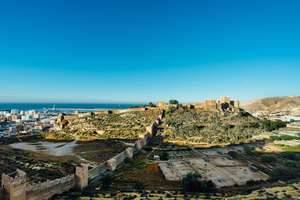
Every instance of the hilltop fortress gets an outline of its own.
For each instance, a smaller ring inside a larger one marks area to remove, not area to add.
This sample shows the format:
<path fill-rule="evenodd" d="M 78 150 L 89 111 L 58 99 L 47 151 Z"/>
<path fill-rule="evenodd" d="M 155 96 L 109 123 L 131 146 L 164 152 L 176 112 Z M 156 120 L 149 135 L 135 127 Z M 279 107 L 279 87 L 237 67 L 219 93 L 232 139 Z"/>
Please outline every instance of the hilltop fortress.
<path fill-rule="evenodd" d="M 195 106 L 197 108 L 204 109 L 202 110 L 220 111 L 226 112 L 227 111 L 231 112 L 235 112 L 239 110 L 240 106 L 240 102 L 238 100 L 236 101 L 231 99 L 230 97 L 225 96 L 223 97 L 222 97 L 218 100 L 207 100 L 202 103 L 196 103 Z"/>
<path fill-rule="evenodd" d="M 220 97 L 220 99 L 218 100 L 206 100 L 203 102 L 198 102 L 193 104 L 189 104 L 185 105 L 191 108 L 195 108 L 204 110 L 209 111 L 231 112 L 238 112 L 240 108 L 240 101 L 236 100 L 232 100 L 230 97 L 224 96 L 225 97 Z M 171 107 L 174 107 L 174 105 L 162 102 L 159 102 L 157 105 L 159 108 L 164 109 Z"/>

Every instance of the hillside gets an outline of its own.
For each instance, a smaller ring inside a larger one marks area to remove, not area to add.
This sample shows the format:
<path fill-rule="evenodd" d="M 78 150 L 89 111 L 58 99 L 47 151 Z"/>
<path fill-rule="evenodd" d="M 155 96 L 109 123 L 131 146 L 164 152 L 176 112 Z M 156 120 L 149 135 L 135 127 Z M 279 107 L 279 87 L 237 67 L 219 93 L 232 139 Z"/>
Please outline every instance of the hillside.
<path fill-rule="evenodd" d="M 286 112 L 287 114 L 296 115 L 300 115 L 300 96 L 295 96 L 291 97 L 274 97 L 261 99 L 247 104 L 243 106 L 244 109 L 252 113 L 255 112 L 266 112 L 270 113 L 281 112 Z"/>
<path fill-rule="evenodd" d="M 193 110 L 188 110 L 180 109 L 175 111 L 166 113 L 165 128 L 166 140 L 170 142 L 173 141 L 179 142 L 179 141 L 192 143 L 215 144 L 233 144 L 247 141 L 253 136 L 261 133 L 264 131 L 261 124 L 261 121 L 255 118 L 247 113 L 231 113 L 223 114 L 225 113 L 205 111 L 195 109 Z"/>
<path fill-rule="evenodd" d="M 72 139 L 83 140 L 106 139 L 134 139 L 138 138 L 140 134 L 144 134 L 147 126 L 148 126 L 155 120 L 159 113 L 159 109 L 151 109 L 153 110 L 141 111 L 131 111 L 118 113 L 114 113 L 108 114 L 105 112 L 100 112 L 93 115 L 81 117 L 71 117 L 67 118 L 67 125 L 60 130 L 54 130 L 47 134 L 47 139 Z"/>

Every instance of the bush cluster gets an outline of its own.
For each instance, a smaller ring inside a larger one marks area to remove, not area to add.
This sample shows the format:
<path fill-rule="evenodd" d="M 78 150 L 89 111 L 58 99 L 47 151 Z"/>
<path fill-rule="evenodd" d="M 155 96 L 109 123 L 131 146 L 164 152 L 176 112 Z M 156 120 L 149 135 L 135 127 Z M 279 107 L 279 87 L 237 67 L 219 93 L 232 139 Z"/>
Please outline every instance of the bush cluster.
<path fill-rule="evenodd" d="M 278 129 L 286 127 L 287 123 L 279 120 L 272 121 L 270 120 L 263 120 L 261 124 L 262 128 L 267 131 L 271 131 L 278 130 Z"/>
<path fill-rule="evenodd" d="M 200 175 L 196 173 L 189 173 L 183 178 L 182 183 L 183 191 L 186 192 L 211 192 L 215 190 L 215 186 L 213 182 L 211 181 L 202 181 L 201 179 L 201 175 Z"/>

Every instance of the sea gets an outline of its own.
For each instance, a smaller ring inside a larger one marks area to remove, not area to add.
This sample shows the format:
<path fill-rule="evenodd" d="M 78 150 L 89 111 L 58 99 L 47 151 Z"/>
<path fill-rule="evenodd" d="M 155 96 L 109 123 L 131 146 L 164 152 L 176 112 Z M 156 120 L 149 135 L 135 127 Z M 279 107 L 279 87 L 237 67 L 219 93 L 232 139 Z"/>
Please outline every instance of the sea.
<path fill-rule="evenodd" d="M 142 106 L 144 104 L 130 103 L 0 103 L 0 111 L 8 111 L 13 110 L 26 111 L 31 110 L 42 111 L 46 111 L 67 112 L 72 112 L 76 111 L 83 112 L 87 112 L 101 110 L 125 109 L 129 108 Z"/>

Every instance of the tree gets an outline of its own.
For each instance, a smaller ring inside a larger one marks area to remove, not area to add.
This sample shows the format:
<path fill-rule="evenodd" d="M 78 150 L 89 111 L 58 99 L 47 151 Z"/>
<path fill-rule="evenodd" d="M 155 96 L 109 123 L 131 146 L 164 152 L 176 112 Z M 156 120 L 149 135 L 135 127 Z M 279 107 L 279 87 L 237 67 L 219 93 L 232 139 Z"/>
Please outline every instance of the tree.
<path fill-rule="evenodd" d="M 160 159 L 164 161 L 167 161 L 169 158 L 169 154 L 166 152 L 162 152 L 160 155 Z"/>
<path fill-rule="evenodd" d="M 201 176 L 198 174 L 194 173 L 190 173 L 188 174 L 184 177 L 182 181 L 183 191 L 186 192 L 199 192 L 201 189 L 201 180 L 200 182 Z"/>
<path fill-rule="evenodd" d="M 182 181 L 183 191 L 186 192 L 211 192 L 215 190 L 215 184 L 211 181 L 201 181 L 201 175 L 197 173 L 189 173 L 184 177 Z"/>
<path fill-rule="evenodd" d="M 284 164 L 286 167 L 291 168 L 297 168 L 298 166 L 296 161 L 288 160 L 289 161 L 285 161 Z"/>
<path fill-rule="evenodd" d="M 173 99 L 169 101 L 169 104 L 178 105 L 179 103 L 179 101 L 174 99 Z"/>
<path fill-rule="evenodd" d="M 263 121 L 262 122 L 262 128 L 266 130 L 267 131 L 272 131 L 282 128 L 286 127 L 286 123 L 282 121 L 278 120 L 274 121 L 269 120 L 265 120 Z"/>
<path fill-rule="evenodd" d="M 290 152 L 284 152 L 280 155 L 284 158 L 290 160 L 299 161 L 300 159 L 300 155 L 296 153 Z"/>
<path fill-rule="evenodd" d="M 156 105 L 154 103 L 150 102 L 148 104 L 149 107 L 156 107 Z"/>

